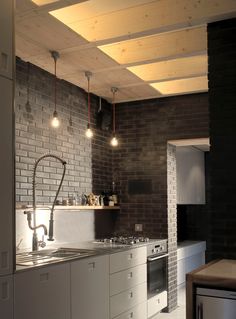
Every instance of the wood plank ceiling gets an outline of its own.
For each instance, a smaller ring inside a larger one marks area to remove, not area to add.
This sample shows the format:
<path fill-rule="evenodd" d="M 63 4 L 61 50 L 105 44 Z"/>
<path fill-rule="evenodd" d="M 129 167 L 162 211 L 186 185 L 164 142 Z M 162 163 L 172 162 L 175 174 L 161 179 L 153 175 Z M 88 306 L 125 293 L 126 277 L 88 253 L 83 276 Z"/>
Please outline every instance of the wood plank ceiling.
<path fill-rule="evenodd" d="M 97 0 L 16 0 L 16 55 L 48 71 L 53 73 L 54 64 L 49 51 L 56 50 L 61 54 L 58 63 L 58 77 L 86 89 L 87 85 L 85 71 L 92 71 L 91 86 L 92 92 L 110 101 L 112 97 L 111 87 L 117 87 L 116 102 L 120 102 L 200 92 L 206 92 L 208 88 L 207 34 L 206 29 L 207 23 L 229 18 L 236 16 L 236 0 L 230 0 Z"/>

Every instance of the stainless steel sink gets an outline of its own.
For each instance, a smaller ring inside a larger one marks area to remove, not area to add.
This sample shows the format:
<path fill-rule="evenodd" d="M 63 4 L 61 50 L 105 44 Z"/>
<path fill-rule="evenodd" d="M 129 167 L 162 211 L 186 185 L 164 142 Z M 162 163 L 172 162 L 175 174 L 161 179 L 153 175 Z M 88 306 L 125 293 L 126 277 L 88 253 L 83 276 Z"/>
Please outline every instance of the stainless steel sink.
<path fill-rule="evenodd" d="M 79 258 L 94 255 L 96 251 L 87 249 L 67 248 L 61 248 L 63 247 L 56 249 L 48 249 L 26 253 L 21 253 L 16 255 L 16 265 L 29 266 L 34 266 L 49 263 L 66 260 L 75 258 Z"/>

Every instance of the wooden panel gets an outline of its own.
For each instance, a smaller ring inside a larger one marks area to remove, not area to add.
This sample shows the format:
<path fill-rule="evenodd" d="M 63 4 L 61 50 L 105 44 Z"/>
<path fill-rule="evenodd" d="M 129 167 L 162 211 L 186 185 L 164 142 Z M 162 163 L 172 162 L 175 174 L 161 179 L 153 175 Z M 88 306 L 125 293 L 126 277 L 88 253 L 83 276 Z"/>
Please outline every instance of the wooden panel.
<path fill-rule="evenodd" d="M 152 98 L 161 96 L 162 95 L 148 84 L 142 84 L 140 85 L 132 86 L 119 88 L 119 89 L 116 95 L 116 102 L 121 102 L 134 100 L 138 100 Z M 96 90 L 96 88 L 93 89 L 93 92 L 98 95 L 101 96 L 110 101 L 112 101 L 112 95 L 111 91 L 109 86 L 109 88 L 105 88 L 100 90 Z"/>
<path fill-rule="evenodd" d="M 169 0 L 160 0 L 138 6 L 101 15 L 102 16 L 94 16 L 88 19 L 78 12 L 76 13 L 79 17 L 73 23 L 64 17 L 63 11 L 67 9 L 61 9 L 60 15 L 59 19 L 67 25 L 73 30 L 91 42 L 114 38 L 113 39 L 124 36 L 129 37 L 138 33 L 143 33 L 148 32 L 153 34 L 154 30 L 159 32 L 164 31 L 169 31 L 174 29 L 192 26 L 198 24 L 205 23 L 211 20 L 235 16 L 236 10 L 236 4 L 235 0 L 222 1 L 218 0 L 207 0 L 203 1 L 195 0 L 190 1 L 188 0 L 177 1 Z"/>
<path fill-rule="evenodd" d="M 89 1 L 81 4 L 81 3 L 69 6 L 68 7 L 56 10 L 50 12 L 53 16 L 61 21 L 66 24 L 73 23 L 82 20 L 89 19 L 116 11 L 122 10 L 128 8 L 142 4 L 151 2 L 153 0 L 128 0 L 130 1 L 124 0 L 115 1 L 107 0 L 98 0 L 100 1 L 93 0 Z M 38 1 L 50 1 L 48 0 L 35 0 Z"/>
<path fill-rule="evenodd" d="M 167 95 L 176 94 L 180 94 L 196 92 L 200 92 L 207 91 L 208 89 L 208 81 L 207 76 L 203 76 L 201 77 L 197 77 L 193 78 L 185 79 L 170 81 L 156 83 L 152 83 L 151 86 L 155 88 L 157 90 L 162 94 Z"/>
<path fill-rule="evenodd" d="M 130 40 L 124 41 L 117 43 L 99 46 L 100 49 L 120 64 L 127 64 L 145 61 L 167 59 L 168 57 L 172 57 L 190 54 L 197 52 L 203 52 L 207 50 L 207 35 L 206 28 L 204 25 L 203 27 L 181 30 L 180 31 L 162 34 Z"/>
<path fill-rule="evenodd" d="M 50 50 L 58 50 L 72 46 L 80 45 L 88 42 L 61 24 L 60 22 L 49 15 L 40 14 L 40 15 L 36 12 L 28 18 L 25 18 L 20 21 L 17 21 L 16 30 L 16 34 L 20 36 L 28 41 L 40 46 L 45 49 Z"/>
<path fill-rule="evenodd" d="M 186 77 L 203 75 L 207 74 L 208 70 L 208 64 L 207 55 L 200 55 L 191 57 L 175 59 L 166 61 L 130 67 L 128 69 L 143 80 L 146 81 L 159 81 L 166 80 L 174 78 L 182 78 Z"/>

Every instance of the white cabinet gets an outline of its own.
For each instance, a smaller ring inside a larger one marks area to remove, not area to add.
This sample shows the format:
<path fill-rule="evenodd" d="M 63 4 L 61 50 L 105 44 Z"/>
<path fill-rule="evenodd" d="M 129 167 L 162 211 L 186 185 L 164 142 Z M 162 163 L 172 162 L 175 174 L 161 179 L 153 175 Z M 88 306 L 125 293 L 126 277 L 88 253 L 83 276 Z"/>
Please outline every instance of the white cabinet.
<path fill-rule="evenodd" d="M 13 77 L 12 73 L 13 65 L 13 54 L 14 50 L 13 43 L 13 27 L 14 9 L 13 11 L 14 5 L 14 1 L 12 0 L 1 0 L 0 19 L 0 71 L 0 75 L 1 75 L 10 79 L 14 78 Z"/>
<path fill-rule="evenodd" d="M 147 256 L 146 247 L 141 247 L 128 250 L 110 255 L 110 319 L 126 319 L 130 318 L 134 319 L 147 318 L 147 282 L 146 284 L 147 277 L 146 262 Z"/>
<path fill-rule="evenodd" d="M 109 256 L 97 256 L 96 257 L 88 258 L 81 260 L 71 262 L 71 319 L 90 319 L 94 318 L 99 319 L 109 319 Z"/>
<path fill-rule="evenodd" d="M 13 319 L 13 277 L 12 275 L 10 276 L 6 276 L 0 277 L 0 318 L 7 319 Z"/>
<path fill-rule="evenodd" d="M 70 267 L 69 263 L 65 263 L 58 265 L 53 265 L 36 269 L 19 272 L 15 274 L 14 281 L 14 319 L 40 319 L 44 318 L 51 319 L 66 319 L 70 318 Z"/>
<path fill-rule="evenodd" d="M 148 308 L 148 318 L 152 317 L 153 316 L 159 312 L 166 307 L 167 307 L 167 291 L 163 291 L 163 292 L 149 299 L 148 302 L 147 306 Z"/>
<path fill-rule="evenodd" d="M 205 204 L 205 171 L 204 152 L 203 152 L 191 146 L 187 147 L 176 147 L 176 160 L 177 182 L 177 204 Z"/>
<path fill-rule="evenodd" d="M 1 91 L 0 106 L 1 113 L 0 120 L 0 146 L 1 152 L 0 156 L 1 160 L 0 171 L 1 180 L 0 187 L 0 200 L 1 204 L 0 223 L 0 275 L 6 275 L 13 272 L 13 263 L 12 259 L 13 247 L 13 233 L 14 229 L 13 224 L 14 198 L 14 168 L 13 145 L 13 85 L 12 81 L 0 76 L 0 93 Z M 0 44 L 2 40 L 0 36 Z M 0 11 L 1 13 L 2 7 Z"/>
<path fill-rule="evenodd" d="M 183 241 L 177 248 L 177 285 L 180 289 L 180 287 L 185 285 L 186 275 L 189 272 L 205 264 L 205 258 L 206 242 L 204 241 L 196 242 L 198 241 Z"/>

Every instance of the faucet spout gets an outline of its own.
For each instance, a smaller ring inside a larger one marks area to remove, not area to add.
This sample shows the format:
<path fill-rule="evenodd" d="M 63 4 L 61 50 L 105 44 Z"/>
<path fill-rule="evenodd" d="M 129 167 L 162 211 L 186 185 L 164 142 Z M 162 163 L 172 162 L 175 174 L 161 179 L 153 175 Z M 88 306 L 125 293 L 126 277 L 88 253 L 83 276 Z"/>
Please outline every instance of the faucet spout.
<path fill-rule="evenodd" d="M 31 230 L 33 230 L 33 234 L 32 247 L 33 251 L 38 250 L 38 246 L 39 244 L 36 230 L 39 228 L 43 228 L 44 232 L 44 235 L 47 235 L 47 230 L 46 226 L 42 224 L 38 225 L 36 225 L 36 173 L 37 167 L 40 161 L 46 158 L 52 158 L 56 159 L 62 163 L 63 167 L 63 172 L 61 180 L 54 199 L 51 210 L 49 224 L 49 235 L 48 239 L 49 241 L 53 241 L 54 240 L 53 235 L 54 231 L 53 224 L 54 224 L 53 215 L 55 204 L 59 193 L 64 179 L 66 168 L 66 161 L 55 155 L 51 154 L 46 154 L 42 156 L 35 162 L 35 164 L 33 170 L 32 188 L 33 202 L 33 212 L 23 212 L 27 215 L 28 225 Z M 33 213 L 33 227 L 32 224 L 32 214 Z"/>

